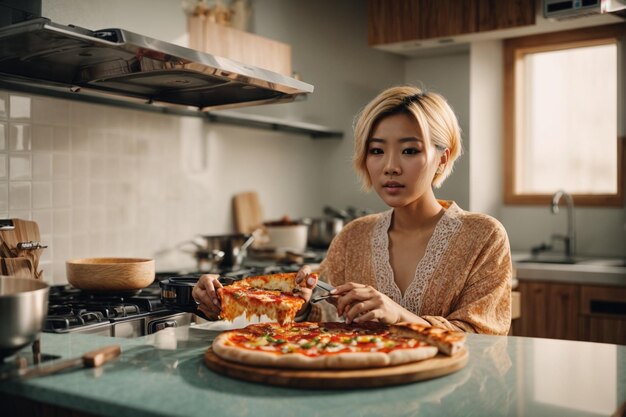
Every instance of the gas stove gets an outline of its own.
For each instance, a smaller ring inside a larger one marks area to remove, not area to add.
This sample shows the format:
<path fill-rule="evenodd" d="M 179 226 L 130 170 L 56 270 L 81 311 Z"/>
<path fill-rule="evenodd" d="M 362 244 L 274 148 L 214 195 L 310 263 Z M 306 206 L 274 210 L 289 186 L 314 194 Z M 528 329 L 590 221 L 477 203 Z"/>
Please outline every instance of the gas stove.
<path fill-rule="evenodd" d="M 129 338 L 150 334 L 166 327 L 174 327 L 191 323 L 192 316 L 172 311 L 166 308 L 161 301 L 158 279 L 150 286 L 134 293 L 119 293 L 103 294 L 86 292 L 67 285 L 54 286 L 50 287 L 48 313 L 42 331 L 52 333 L 64 333 L 77 332 Z"/>
<path fill-rule="evenodd" d="M 169 278 L 184 276 L 192 278 L 200 278 L 201 272 L 158 272 L 153 283 L 148 287 L 132 293 L 95 293 L 77 289 L 69 285 L 59 285 L 50 287 L 48 314 L 43 328 L 44 332 L 61 334 L 76 332 L 128 338 L 148 335 L 164 328 L 188 325 L 194 321 L 194 314 L 170 308 L 164 304 L 161 295 L 160 282 Z M 276 273 L 298 271 L 301 265 L 293 264 L 270 265 L 262 263 L 257 263 L 238 268 L 223 268 L 214 272 L 221 276 L 236 280 L 249 276 Z"/>

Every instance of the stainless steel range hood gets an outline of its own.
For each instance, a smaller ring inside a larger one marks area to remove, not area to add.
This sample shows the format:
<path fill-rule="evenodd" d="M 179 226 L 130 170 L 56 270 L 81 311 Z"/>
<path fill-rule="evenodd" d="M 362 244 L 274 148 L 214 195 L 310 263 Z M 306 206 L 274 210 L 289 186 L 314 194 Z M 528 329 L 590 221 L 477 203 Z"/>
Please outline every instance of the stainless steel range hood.
<path fill-rule="evenodd" d="M 120 29 L 109 29 L 93 31 L 71 25 L 67 26 L 56 24 L 46 18 L 40 17 L 0 28 L 0 86 L 30 86 L 39 91 L 77 95 L 100 95 L 120 97 L 136 102 L 182 106 L 192 106 L 201 111 L 289 101 L 313 92 L 313 86 L 295 79 L 270 71 L 250 66 L 228 59 L 196 51 Z"/>

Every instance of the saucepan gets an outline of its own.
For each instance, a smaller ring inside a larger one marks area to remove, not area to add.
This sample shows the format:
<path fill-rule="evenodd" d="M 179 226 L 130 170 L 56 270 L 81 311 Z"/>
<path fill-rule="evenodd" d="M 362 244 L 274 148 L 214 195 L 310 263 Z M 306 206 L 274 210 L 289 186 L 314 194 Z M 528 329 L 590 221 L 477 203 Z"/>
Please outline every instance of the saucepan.
<path fill-rule="evenodd" d="M 308 245 L 315 248 L 328 248 L 334 238 L 342 229 L 344 225 L 344 220 L 336 217 L 324 217 L 322 218 L 311 218 L 303 219 L 302 223 L 308 225 Z"/>
<path fill-rule="evenodd" d="M 43 323 L 47 315 L 49 286 L 44 282 L 30 278 L 20 278 L 5 276 L 0 276 L 0 360 L 11 355 L 35 341 L 42 329 Z"/>
<path fill-rule="evenodd" d="M 254 242 L 254 236 L 251 234 L 232 234 L 230 235 L 199 235 L 193 240 L 185 243 L 193 245 L 195 249 L 186 252 L 192 253 L 198 262 L 199 266 L 204 262 L 208 262 L 211 266 L 208 270 L 215 266 L 222 268 L 239 268 L 243 263 L 247 255 L 247 248 Z M 186 250 L 182 246 L 181 250 Z M 198 268 L 202 270 L 206 268 Z"/>

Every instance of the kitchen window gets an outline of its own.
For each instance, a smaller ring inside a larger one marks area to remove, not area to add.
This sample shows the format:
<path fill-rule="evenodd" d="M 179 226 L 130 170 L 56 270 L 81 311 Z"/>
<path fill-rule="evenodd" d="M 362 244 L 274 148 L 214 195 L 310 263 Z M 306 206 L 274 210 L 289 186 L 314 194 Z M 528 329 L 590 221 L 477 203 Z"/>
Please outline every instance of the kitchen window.
<path fill-rule="evenodd" d="M 504 44 L 505 64 L 505 99 L 504 116 L 505 136 L 504 157 L 505 191 L 504 200 L 506 204 L 549 204 L 553 193 L 562 188 L 573 196 L 577 205 L 602 206 L 622 206 L 624 199 L 624 129 L 625 97 L 623 93 L 626 56 L 626 23 L 570 31 L 544 34 L 506 40 Z"/>

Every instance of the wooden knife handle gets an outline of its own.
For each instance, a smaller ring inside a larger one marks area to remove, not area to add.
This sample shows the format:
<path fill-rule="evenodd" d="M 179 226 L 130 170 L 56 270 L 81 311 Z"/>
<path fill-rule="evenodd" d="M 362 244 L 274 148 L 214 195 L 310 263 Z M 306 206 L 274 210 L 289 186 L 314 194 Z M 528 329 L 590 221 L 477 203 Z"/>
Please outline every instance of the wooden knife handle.
<path fill-rule="evenodd" d="M 96 350 L 85 353 L 82 357 L 83 362 L 86 367 L 98 367 L 111 360 L 117 357 L 121 354 L 121 347 L 118 345 L 109 345 Z"/>

